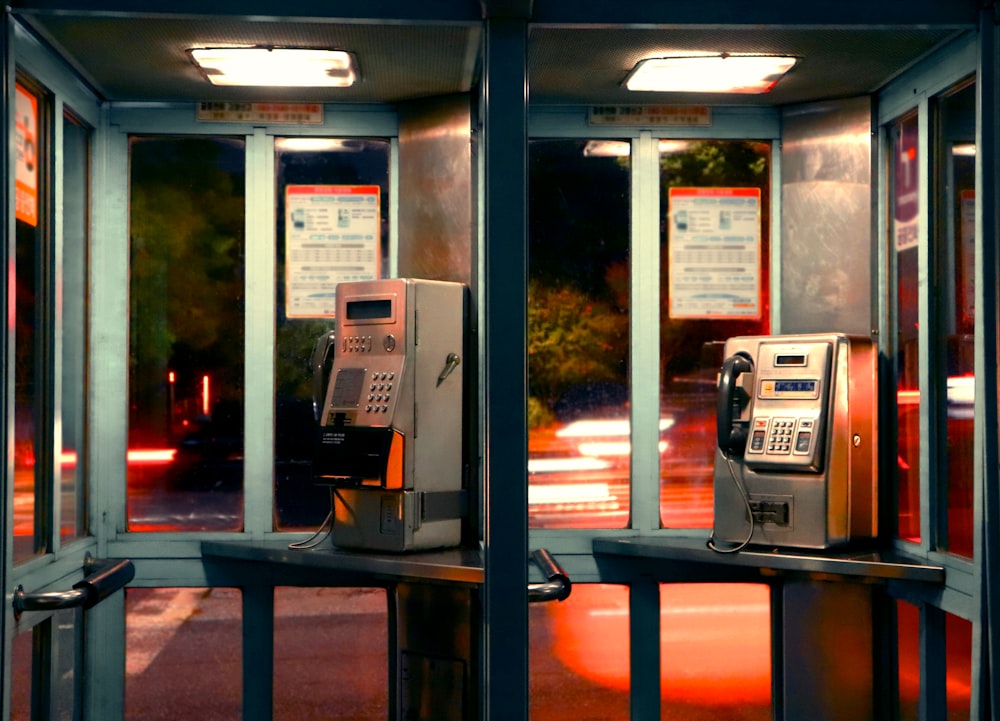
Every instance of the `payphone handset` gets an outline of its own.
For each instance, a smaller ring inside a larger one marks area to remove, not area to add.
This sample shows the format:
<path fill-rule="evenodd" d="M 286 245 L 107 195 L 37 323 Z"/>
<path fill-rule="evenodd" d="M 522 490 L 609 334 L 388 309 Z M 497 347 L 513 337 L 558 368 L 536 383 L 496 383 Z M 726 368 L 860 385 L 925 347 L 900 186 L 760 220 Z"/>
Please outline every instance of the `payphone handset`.
<path fill-rule="evenodd" d="M 790 336 L 737 337 L 727 341 L 718 384 L 718 444 L 715 467 L 715 524 L 712 546 L 723 551 L 717 542 L 815 548 L 825 548 L 877 535 L 877 353 L 870 339 L 840 334 L 811 334 Z"/>
<path fill-rule="evenodd" d="M 465 514 L 464 377 L 465 330 L 468 320 L 467 288 L 461 283 L 404 278 L 342 283 L 337 286 L 335 352 L 320 416 L 314 467 L 316 481 L 334 487 L 334 523 L 331 533 L 334 545 L 347 548 L 399 551 L 452 546 L 460 544 L 462 519 Z"/>

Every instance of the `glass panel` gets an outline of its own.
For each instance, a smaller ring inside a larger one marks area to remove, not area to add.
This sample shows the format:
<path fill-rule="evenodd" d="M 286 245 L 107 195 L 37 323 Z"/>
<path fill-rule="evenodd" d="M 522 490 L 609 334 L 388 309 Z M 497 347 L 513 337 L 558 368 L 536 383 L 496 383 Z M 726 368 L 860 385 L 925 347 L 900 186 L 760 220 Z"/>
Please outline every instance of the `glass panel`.
<path fill-rule="evenodd" d="M 895 375 L 897 402 L 897 435 L 898 538 L 916 542 L 921 540 L 919 411 L 920 407 L 918 309 L 919 285 L 918 251 L 920 212 L 919 199 L 918 121 L 915 113 L 899 120 L 888 128 L 890 189 L 888 203 L 890 209 L 889 236 L 895 258 L 895 308 L 896 324 L 895 355 Z M 882 435 L 884 440 L 892 437 L 891 432 Z"/>
<path fill-rule="evenodd" d="M 17 634 L 13 640 L 11 658 L 11 710 L 10 717 L 11 721 L 29 721 L 33 718 L 31 714 L 32 698 L 33 642 L 34 634 L 30 628 Z"/>
<path fill-rule="evenodd" d="M 939 212 L 935 232 L 935 245 L 943 255 L 941 284 L 950 291 L 937 296 L 939 302 L 932 304 L 940 322 L 937 344 L 947 375 L 945 414 L 946 440 L 946 459 L 939 474 L 940 496 L 945 503 L 940 519 L 939 545 L 953 553 L 969 558 L 973 557 L 973 479 L 974 469 L 973 436 L 975 390 L 974 367 L 975 271 L 975 230 L 976 87 L 973 82 L 936 100 L 935 181 Z"/>
<path fill-rule="evenodd" d="M 971 718 L 972 650 L 972 623 L 953 614 L 946 614 L 945 621 L 947 667 L 946 672 L 946 688 L 948 715 L 949 721 L 967 721 Z"/>
<path fill-rule="evenodd" d="M 126 592 L 126 642 L 125 721 L 165 721 L 184 718 L 197 719 L 238 720 L 242 718 L 242 601 L 240 590 L 223 588 L 127 588 Z"/>
<path fill-rule="evenodd" d="M 63 119 L 63 173 L 62 319 L 61 474 L 61 535 L 65 539 L 82 537 L 87 533 L 84 472 L 83 467 L 85 435 L 86 329 L 89 204 L 89 156 L 90 130 L 68 114 Z"/>
<path fill-rule="evenodd" d="M 905 601 L 897 601 L 897 643 L 898 665 L 899 721 L 917 721 L 919 717 L 919 696 L 921 684 L 920 667 L 920 616 L 918 607 Z"/>
<path fill-rule="evenodd" d="M 83 609 L 71 609 L 57 612 L 53 619 L 53 643 L 52 702 L 51 718 L 55 721 L 74 721 L 81 716 L 76 711 L 78 700 L 82 698 L 83 673 L 83 650 L 82 646 L 83 630 Z"/>
<path fill-rule="evenodd" d="M 383 721 L 387 718 L 389 694 L 389 625 L 387 596 L 383 589 L 349 588 L 275 588 L 274 681 L 274 702 L 273 717 L 275 721 L 299 721 L 305 719 L 335 718 L 356 721 Z"/>
<path fill-rule="evenodd" d="M 45 425 L 44 373 L 46 364 L 45 299 L 49 286 L 45 271 L 50 268 L 46 246 L 49 240 L 45 200 L 48 196 L 48 174 L 41 171 L 48 166 L 47 144 L 43 135 L 45 115 L 49 107 L 48 98 L 39 91 L 29 87 L 24 81 L 16 84 L 15 106 L 16 130 L 13 150 L 16 164 L 16 236 L 14 320 L 15 365 L 14 370 L 14 528 L 13 561 L 19 563 L 47 550 L 45 527 L 46 505 L 45 480 L 47 443 L 39 444 Z"/>
<path fill-rule="evenodd" d="M 630 658 L 629 625 L 629 590 L 626 586 L 576 584 L 569 599 L 558 603 L 533 604 L 529 606 L 529 673 L 530 718 L 548 721 L 579 721 L 583 719 L 600 719 L 604 721 L 625 721 L 629 718 Z"/>
<path fill-rule="evenodd" d="M 332 313 L 315 309 L 295 309 L 290 314 L 286 307 L 291 296 L 302 298 L 302 291 L 289 293 L 289 271 L 296 263 L 286 263 L 286 242 L 296 238 L 286 225 L 286 196 L 289 186 L 300 186 L 298 190 L 319 192 L 332 186 L 378 186 L 380 190 L 381 235 L 377 240 L 377 257 L 363 257 L 364 267 L 379 266 L 379 277 L 385 277 L 389 266 L 388 207 L 389 141 L 367 139 L 276 138 L 275 143 L 277 269 L 275 387 L 275 527 L 281 531 L 318 527 L 330 509 L 329 491 L 312 483 L 311 468 L 314 435 L 312 353 L 318 337 L 334 327 Z M 344 264 L 344 258 L 316 251 L 323 274 L 334 273 L 346 280 L 351 271 Z M 320 280 L 320 291 L 330 292 L 329 281 Z M 301 272 L 295 280 L 300 289 L 303 280 Z M 301 247 L 296 249 L 300 256 L 308 251 Z M 353 265 L 355 258 L 345 258 Z"/>
<path fill-rule="evenodd" d="M 243 485 L 242 481 L 244 350 L 244 141 L 238 138 L 134 137 L 130 139 L 131 178 L 130 201 L 131 273 L 130 277 L 129 444 L 127 519 L 131 531 L 237 530 L 242 527 Z"/>
<path fill-rule="evenodd" d="M 627 524 L 629 505 L 630 446 L 628 409 L 630 145 L 624 141 L 545 140 L 529 142 L 528 426 L 529 430 L 529 527 L 621 528 Z"/>
<path fill-rule="evenodd" d="M 661 686 L 663 719 L 712 719 L 716 721 L 768 721 L 772 718 L 771 695 L 771 677 L 770 592 L 768 586 L 761 584 L 667 584 L 661 586 Z"/>
<path fill-rule="evenodd" d="M 660 318 L 661 410 L 661 523 L 668 527 L 711 528 L 713 521 L 713 469 L 716 441 L 716 414 L 715 387 L 725 339 L 739 335 L 769 334 L 769 269 L 770 143 L 750 141 L 660 141 L 661 224 L 661 314 Z"/>

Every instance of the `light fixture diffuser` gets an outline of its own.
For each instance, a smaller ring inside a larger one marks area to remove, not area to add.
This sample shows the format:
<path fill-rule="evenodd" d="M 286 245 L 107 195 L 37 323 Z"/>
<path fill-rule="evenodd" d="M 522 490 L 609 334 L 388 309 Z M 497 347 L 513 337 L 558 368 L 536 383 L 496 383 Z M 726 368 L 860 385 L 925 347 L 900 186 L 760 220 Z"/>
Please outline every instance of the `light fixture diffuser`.
<path fill-rule="evenodd" d="M 756 94 L 769 92 L 777 82 L 796 62 L 797 58 L 785 56 L 740 55 L 717 54 L 704 55 L 648 58 L 637 63 L 624 82 L 626 89 L 633 91 L 685 92 L 706 92 Z"/>
<path fill-rule="evenodd" d="M 358 78 L 353 54 L 345 51 L 322 49 L 247 47 L 200 47 L 188 49 L 190 57 L 209 81 L 219 86 L 314 87 L 350 87 Z"/>

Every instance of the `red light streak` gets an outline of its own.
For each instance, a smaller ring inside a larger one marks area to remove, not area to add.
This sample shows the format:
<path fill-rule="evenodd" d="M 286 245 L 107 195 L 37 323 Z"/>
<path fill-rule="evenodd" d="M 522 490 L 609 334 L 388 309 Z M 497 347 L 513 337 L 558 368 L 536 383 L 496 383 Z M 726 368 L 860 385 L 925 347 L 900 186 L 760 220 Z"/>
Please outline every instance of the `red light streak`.
<path fill-rule="evenodd" d="M 209 415 L 210 411 L 210 385 L 209 376 L 205 375 L 202 379 L 202 409 L 203 415 Z"/>
<path fill-rule="evenodd" d="M 139 465 L 172 463 L 178 450 L 171 448 L 165 448 L 163 449 L 129 449 L 127 453 L 128 464 Z"/>

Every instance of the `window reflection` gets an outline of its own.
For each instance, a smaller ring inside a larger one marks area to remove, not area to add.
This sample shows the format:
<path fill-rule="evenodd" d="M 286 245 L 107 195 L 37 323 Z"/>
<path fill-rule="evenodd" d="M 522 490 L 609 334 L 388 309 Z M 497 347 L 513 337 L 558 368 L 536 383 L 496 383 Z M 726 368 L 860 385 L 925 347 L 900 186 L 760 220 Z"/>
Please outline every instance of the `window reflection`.
<path fill-rule="evenodd" d="M 899 721 L 917 721 L 918 717 L 920 684 L 920 652 L 919 648 L 920 626 L 919 607 L 905 601 L 896 601 L 897 617 L 897 652 L 899 708 Z"/>
<path fill-rule="evenodd" d="M 559 603 L 539 603 L 529 605 L 530 718 L 539 721 L 573 721 L 590 718 L 611 721 L 626 721 L 629 717 L 629 694 L 630 682 L 629 589 L 625 586 L 597 584 L 576 584 L 569 598 Z"/>
<path fill-rule="evenodd" d="M 763 584 L 677 584 L 660 585 L 660 686 L 662 718 L 683 721 L 710 719 L 718 721 L 765 721 L 772 718 L 770 588 Z M 604 584 L 576 584 L 570 597 L 561 603 L 532 604 L 529 608 L 530 718 L 569 721 L 583 718 L 628 719 L 631 682 L 630 592 L 627 586 Z"/>
<path fill-rule="evenodd" d="M 629 143 L 590 142 L 582 140 L 542 140 L 529 142 L 529 238 L 528 329 L 529 525 L 534 528 L 609 528 L 625 526 L 628 520 L 630 457 L 628 398 L 629 286 Z"/>
<path fill-rule="evenodd" d="M 667 584 L 661 586 L 661 687 L 663 719 L 711 718 L 715 720 L 766 721 L 772 718 L 771 633 L 770 588 L 762 584 Z"/>
<path fill-rule="evenodd" d="M 972 622 L 951 614 L 945 614 L 945 640 L 947 661 L 946 672 L 946 694 L 949 721 L 957 721 L 970 718 L 972 678 Z"/>
<path fill-rule="evenodd" d="M 126 588 L 125 593 L 125 721 L 152 721 L 168 718 L 214 719 L 220 721 L 237 721 L 242 718 L 242 595 L 238 588 Z"/>
<path fill-rule="evenodd" d="M 329 489 L 313 485 L 311 471 L 315 419 L 313 415 L 313 370 L 310 364 L 313 349 L 318 338 L 334 326 L 333 315 L 310 317 L 300 315 L 290 318 L 285 310 L 288 285 L 286 257 L 286 191 L 289 186 L 378 186 L 382 192 L 380 205 L 382 233 L 378 243 L 378 266 L 382 269 L 381 276 L 386 277 L 389 250 L 388 219 L 389 141 L 377 139 L 276 138 L 275 143 L 276 202 L 276 265 L 275 434 L 274 499 L 275 503 L 275 528 L 281 530 L 311 529 L 320 526 L 330 509 Z"/>
<path fill-rule="evenodd" d="M 238 530 L 242 525 L 243 490 L 244 276 L 244 143 L 243 139 L 186 137 L 134 137 L 130 139 L 130 300 L 128 524 L 131 531 Z"/>
<path fill-rule="evenodd" d="M 52 467 L 45 453 L 52 440 L 41 437 L 46 428 L 46 408 L 51 406 L 52 397 L 46 394 L 46 361 L 52 358 L 46 331 L 50 309 L 44 302 L 53 267 L 48 263 L 50 228 L 46 199 L 48 195 L 48 173 L 42 171 L 48 166 L 47 138 L 42 134 L 51 99 L 25 77 L 17 82 L 15 100 L 16 130 L 13 151 L 16 167 L 14 331 L 14 492 L 15 496 L 13 560 L 16 564 L 49 550 L 45 520 L 49 497 L 47 484 Z"/>
<path fill-rule="evenodd" d="M 740 335 L 763 335 L 769 332 L 769 264 L 770 144 L 761 141 L 673 141 L 660 143 L 661 308 L 660 323 L 661 410 L 660 499 L 661 522 L 666 527 L 711 528 L 713 521 L 713 469 L 716 441 L 716 376 L 722 363 L 723 344 L 727 338 Z M 738 222 L 726 201 L 739 200 L 742 215 L 756 207 L 756 223 Z M 726 249 L 713 251 L 703 240 L 704 236 L 727 237 Z M 728 269 L 722 274 L 715 269 L 721 266 Z"/>
<path fill-rule="evenodd" d="M 63 181 L 62 309 L 62 343 L 61 464 L 61 533 L 64 539 L 84 536 L 86 532 L 86 493 L 83 463 L 85 447 L 85 394 L 87 346 L 86 320 L 89 225 L 89 156 L 90 129 L 68 113 L 63 119 Z"/>
<path fill-rule="evenodd" d="M 920 347 L 918 309 L 919 287 L 918 248 L 920 215 L 919 198 L 918 119 L 915 113 L 898 120 L 888 130 L 890 153 L 889 161 L 890 257 L 894 259 L 895 285 L 895 376 L 897 404 L 897 451 L 896 478 L 898 489 L 897 536 L 902 539 L 917 542 L 921 540 L 920 495 L 920 444 L 919 428 L 920 390 L 918 370 Z"/>
<path fill-rule="evenodd" d="M 940 496 L 947 504 L 941 519 L 941 547 L 964 557 L 973 557 L 973 485 L 974 465 L 973 438 L 975 387 L 974 380 L 975 261 L 975 140 L 976 136 L 975 83 L 968 83 L 936 100 L 935 181 L 939 208 L 934 245 L 943 254 L 941 286 L 950 290 L 932 307 L 939 313 L 937 345 L 946 375 L 942 413 L 946 432 L 944 451 L 946 460 L 939 475 Z"/>

